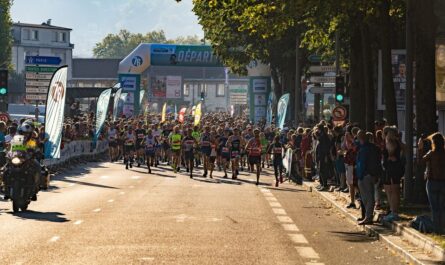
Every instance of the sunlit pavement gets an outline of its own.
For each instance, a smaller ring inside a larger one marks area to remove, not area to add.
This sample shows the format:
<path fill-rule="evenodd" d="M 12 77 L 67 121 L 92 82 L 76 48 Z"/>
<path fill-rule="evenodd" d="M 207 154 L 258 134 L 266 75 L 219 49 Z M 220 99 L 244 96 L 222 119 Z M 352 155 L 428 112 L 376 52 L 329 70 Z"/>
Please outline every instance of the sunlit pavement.
<path fill-rule="evenodd" d="M 0 260 L 5 264 L 313 264 L 404 264 L 401 258 L 393 255 L 380 243 L 364 234 L 321 200 L 301 187 L 286 183 L 279 188 L 271 186 L 274 181 L 270 170 L 263 172 L 260 186 L 255 185 L 255 176 L 242 171 L 239 180 L 223 179 L 221 172 L 216 172 L 213 179 L 200 177 L 203 171 L 195 171 L 195 179 L 190 179 L 185 171 L 175 174 L 166 166 L 153 169 L 153 174 L 147 174 L 146 168 L 134 168 L 126 171 L 122 164 L 100 163 L 90 163 L 58 175 L 52 182 L 51 191 L 39 193 L 39 201 L 31 203 L 28 213 L 12 214 L 11 202 L 0 202 L 0 232 L 3 243 L 0 252 Z"/>

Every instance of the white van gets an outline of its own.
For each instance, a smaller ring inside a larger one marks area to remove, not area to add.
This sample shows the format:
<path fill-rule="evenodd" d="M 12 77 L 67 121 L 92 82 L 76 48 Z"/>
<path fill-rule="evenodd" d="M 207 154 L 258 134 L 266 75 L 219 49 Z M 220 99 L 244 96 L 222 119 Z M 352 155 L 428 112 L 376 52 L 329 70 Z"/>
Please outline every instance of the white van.
<path fill-rule="evenodd" d="M 8 104 L 8 115 L 9 113 L 11 119 L 14 120 L 19 120 L 23 118 L 29 118 L 34 119 L 35 115 L 35 113 L 36 105 L 28 104 Z M 39 122 L 44 122 L 45 112 L 46 109 L 46 105 L 38 105 L 39 113 Z"/>

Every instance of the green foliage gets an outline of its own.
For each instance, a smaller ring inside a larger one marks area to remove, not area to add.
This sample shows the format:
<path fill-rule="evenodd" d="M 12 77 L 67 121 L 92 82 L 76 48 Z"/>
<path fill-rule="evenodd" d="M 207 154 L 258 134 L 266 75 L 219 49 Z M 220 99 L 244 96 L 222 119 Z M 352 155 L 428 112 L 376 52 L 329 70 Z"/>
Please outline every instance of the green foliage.
<path fill-rule="evenodd" d="M 94 56 L 98 58 L 123 58 L 136 48 L 139 44 L 144 43 L 166 43 L 189 44 L 198 44 L 202 43 L 198 36 L 193 36 L 179 37 L 175 39 L 171 40 L 167 39 L 163 30 L 149 32 L 144 35 L 140 33 L 132 33 L 127 30 L 122 30 L 117 34 L 110 34 L 105 37 L 101 42 L 97 43 L 93 51 Z"/>
<path fill-rule="evenodd" d="M 12 22 L 10 14 L 10 9 L 13 1 L 7 0 L 0 0 L 0 68 L 10 68 L 11 64 L 12 38 L 11 33 Z"/>

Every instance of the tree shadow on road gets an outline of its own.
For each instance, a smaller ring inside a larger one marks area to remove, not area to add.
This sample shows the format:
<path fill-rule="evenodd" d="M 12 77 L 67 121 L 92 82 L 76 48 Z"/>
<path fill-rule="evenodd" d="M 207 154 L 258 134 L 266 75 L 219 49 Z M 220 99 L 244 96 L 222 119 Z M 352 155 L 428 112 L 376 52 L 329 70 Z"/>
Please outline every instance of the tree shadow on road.
<path fill-rule="evenodd" d="M 15 213 L 9 213 L 14 216 L 24 220 L 31 220 L 42 221 L 53 222 L 62 223 L 71 221 L 64 217 L 63 217 L 65 214 L 58 212 L 42 212 L 32 211 L 28 210 L 30 211 Z"/>
<path fill-rule="evenodd" d="M 268 187 L 268 189 L 273 190 L 279 191 L 294 192 L 300 192 L 304 191 L 304 190 L 289 188 L 272 187 Z"/>
<path fill-rule="evenodd" d="M 372 242 L 378 240 L 374 237 L 372 237 L 363 232 L 352 232 L 334 231 L 330 231 L 330 233 L 334 234 L 338 237 L 345 241 L 353 243 Z"/>

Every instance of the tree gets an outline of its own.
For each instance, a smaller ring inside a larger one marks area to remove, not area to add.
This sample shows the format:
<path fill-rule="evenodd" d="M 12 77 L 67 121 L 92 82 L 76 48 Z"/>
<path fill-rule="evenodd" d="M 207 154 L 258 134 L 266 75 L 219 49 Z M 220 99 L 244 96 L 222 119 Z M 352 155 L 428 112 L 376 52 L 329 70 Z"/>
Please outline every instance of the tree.
<path fill-rule="evenodd" d="M 5 68 L 9 68 L 11 63 L 12 40 L 11 31 L 12 22 L 10 14 L 10 8 L 13 2 L 9 0 L 0 0 L 0 69 Z"/>
<path fill-rule="evenodd" d="M 117 34 L 108 34 L 101 42 L 97 43 L 93 51 L 94 56 L 98 58 L 122 58 L 126 56 L 137 47 L 140 43 L 169 43 L 192 44 L 197 44 L 201 43 L 201 42 L 197 35 L 193 36 L 179 37 L 173 40 L 169 40 L 167 39 L 163 30 L 149 32 L 144 35 L 140 33 L 132 33 L 127 30 L 122 30 Z"/>

